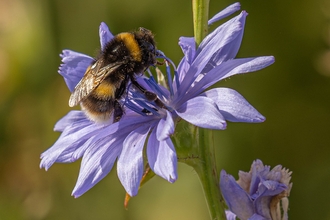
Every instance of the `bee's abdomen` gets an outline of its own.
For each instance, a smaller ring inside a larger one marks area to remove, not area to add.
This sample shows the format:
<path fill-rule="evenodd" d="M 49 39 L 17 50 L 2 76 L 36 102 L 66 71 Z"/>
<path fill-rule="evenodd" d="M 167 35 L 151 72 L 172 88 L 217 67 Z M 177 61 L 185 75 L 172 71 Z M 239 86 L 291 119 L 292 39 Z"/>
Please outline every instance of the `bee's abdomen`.
<path fill-rule="evenodd" d="M 106 100 L 114 99 L 115 95 L 115 93 L 116 87 L 110 82 L 106 80 L 104 80 L 92 93 L 91 95 L 95 97 L 96 99 L 101 100 L 108 101 Z"/>
<path fill-rule="evenodd" d="M 111 118 L 112 113 L 114 109 L 114 101 L 113 99 L 107 100 L 101 100 L 92 95 L 91 95 L 81 102 L 81 106 L 83 111 L 85 112 L 89 119 L 95 122 L 106 122 L 110 120 Z"/>
<path fill-rule="evenodd" d="M 93 121 L 98 122 L 105 122 L 109 121 L 113 112 L 114 108 L 114 103 L 115 99 L 114 95 L 116 88 L 106 81 L 104 81 L 87 97 L 81 102 L 81 106 L 84 111 L 89 118 Z"/>

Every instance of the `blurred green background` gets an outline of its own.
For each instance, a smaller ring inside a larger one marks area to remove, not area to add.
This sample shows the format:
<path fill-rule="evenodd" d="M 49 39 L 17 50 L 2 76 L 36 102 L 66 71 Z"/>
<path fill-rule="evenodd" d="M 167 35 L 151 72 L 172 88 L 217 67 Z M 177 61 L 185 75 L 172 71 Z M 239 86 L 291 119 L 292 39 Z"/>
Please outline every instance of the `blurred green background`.
<path fill-rule="evenodd" d="M 79 161 L 72 164 L 56 164 L 47 172 L 39 168 L 40 154 L 55 142 L 60 133 L 53 132 L 53 125 L 70 110 L 67 103 L 70 94 L 57 70 L 60 63 L 59 53 L 64 49 L 70 49 L 94 56 L 99 46 L 98 28 L 101 21 L 106 22 L 114 34 L 143 26 L 155 32 L 158 46 L 177 64 L 183 54 L 177 44 L 179 36 L 193 36 L 191 2 L 172 0 L 165 1 L 93 0 L 0 0 L 0 187 L 0 219 L 78 219 L 145 219 L 187 219 L 191 220 L 210 219 L 197 174 L 185 164 L 179 164 L 179 177 L 175 184 L 170 184 L 157 176 L 146 184 L 135 198 L 131 199 L 128 212 L 123 206 L 125 192 L 118 180 L 115 169 L 103 180 L 77 200 L 70 196 L 79 171 Z M 237 177 L 238 170 L 248 171 L 253 160 L 259 158 L 266 164 L 273 166 L 281 164 L 293 171 L 293 187 L 290 198 L 290 219 L 330 219 L 330 79 L 330 0 L 292 0 L 288 1 L 268 0 L 241 0 L 242 8 L 249 13 L 242 45 L 238 57 L 248 57 L 266 55 L 273 55 L 277 58 L 275 64 L 259 72 L 233 77 L 222 82 L 218 86 L 234 88 L 239 92 L 267 118 L 266 122 L 259 124 L 229 123 L 227 131 L 214 131 L 217 145 L 218 167 Z M 235 1 L 230 0 L 210 0 L 210 17 Z"/>

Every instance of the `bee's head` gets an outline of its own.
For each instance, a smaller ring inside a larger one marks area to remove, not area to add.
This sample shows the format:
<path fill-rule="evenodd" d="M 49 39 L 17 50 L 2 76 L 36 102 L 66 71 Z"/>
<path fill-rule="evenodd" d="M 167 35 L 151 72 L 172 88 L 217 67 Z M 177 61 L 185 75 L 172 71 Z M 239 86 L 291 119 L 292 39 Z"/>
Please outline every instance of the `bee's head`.
<path fill-rule="evenodd" d="M 140 27 L 138 31 L 135 33 L 136 37 L 137 40 L 142 50 L 142 53 L 143 59 L 146 63 L 146 65 L 156 65 L 157 63 L 156 57 L 157 51 L 154 39 L 154 37 L 151 31 L 145 28 L 141 27 Z"/>

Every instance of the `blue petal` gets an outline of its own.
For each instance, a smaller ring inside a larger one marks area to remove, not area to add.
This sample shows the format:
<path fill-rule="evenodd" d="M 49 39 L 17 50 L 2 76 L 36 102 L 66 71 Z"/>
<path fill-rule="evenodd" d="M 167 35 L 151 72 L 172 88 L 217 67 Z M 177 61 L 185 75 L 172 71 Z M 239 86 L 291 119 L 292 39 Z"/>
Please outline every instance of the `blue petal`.
<path fill-rule="evenodd" d="M 214 24 L 213 23 L 229 16 L 239 10 L 240 10 L 240 3 L 238 2 L 236 3 L 235 3 L 227 7 L 223 10 L 218 13 L 210 19 L 209 18 L 208 25 Z"/>
<path fill-rule="evenodd" d="M 158 141 L 156 137 L 156 132 L 157 131 L 153 130 L 149 138 L 147 148 L 147 154 L 148 160 L 150 167 L 155 173 L 168 181 L 172 183 L 177 179 L 177 157 L 175 149 L 172 142 L 170 138 L 165 139 L 167 140 L 162 141 Z"/>
<path fill-rule="evenodd" d="M 261 56 L 263 57 L 245 58 L 237 59 L 232 63 L 226 64 L 229 66 L 236 66 L 233 68 L 228 68 L 231 69 L 231 70 L 225 74 L 220 74 L 223 76 L 219 79 L 221 80 L 228 77 L 238 74 L 253 72 L 260 70 L 267 67 L 275 62 L 275 58 L 272 56 Z"/>
<path fill-rule="evenodd" d="M 174 133 L 174 122 L 172 116 L 170 112 L 166 110 L 167 115 L 165 120 L 163 117 L 158 124 L 156 136 L 158 141 L 163 141 L 168 138 L 170 137 L 170 135 Z"/>
<path fill-rule="evenodd" d="M 70 163 L 74 162 L 82 157 L 83 155 L 89 147 L 93 146 L 96 142 L 100 141 L 100 140 L 105 137 L 100 137 L 101 135 L 99 134 L 94 135 L 96 136 L 91 136 L 90 138 L 86 139 L 84 139 L 80 142 L 75 143 L 75 144 L 66 150 L 61 153 L 58 157 L 55 162 L 60 163 Z M 102 133 L 102 130 L 99 132 Z M 75 146 L 77 147 L 72 147 Z"/>
<path fill-rule="evenodd" d="M 272 197 L 270 196 L 265 196 L 263 197 L 256 198 L 258 199 L 254 201 L 255 212 L 259 215 L 260 215 L 266 219 L 273 219 L 271 218 L 270 209 Z"/>
<path fill-rule="evenodd" d="M 181 48 L 184 54 L 184 59 L 190 64 L 192 63 L 195 56 L 196 47 L 196 43 L 194 37 L 180 37 L 179 40 L 179 45 Z"/>
<path fill-rule="evenodd" d="M 233 177 L 225 172 L 223 169 L 220 174 L 220 188 L 223 196 L 230 210 L 238 216 L 238 218 L 243 219 L 247 219 L 253 215 L 254 213 L 253 206 L 252 202 L 246 192 L 238 185 Z"/>
<path fill-rule="evenodd" d="M 103 130 L 102 131 L 104 136 L 110 135 L 118 133 L 120 134 L 124 132 L 128 134 L 135 129 L 142 125 L 146 125 L 147 123 L 150 127 L 155 122 L 151 120 L 150 121 L 151 117 L 142 117 L 129 109 L 126 109 L 126 111 L 124 115 L 119 122 L 113 123 L 115 124 L 110 124 L 106 126 L 103 126 Z"/>
<path fill-rule="evenodd" d="M 197 126 L 210 129 L 218 129 L 222 130 L 226 128 L 226 123 L 218 108 L 212 100 L 206 97 L 199 96 L 189 100 L 177 109 L 176 112 L 180 117 L 189 122 Z"/>
<path fill-rule="evenodd" d="M 45 168 L 46 172 L 55 162 L 68 163 L 68 156 L 65 156 L 71 154 L 79 148 L 81 144 L 82 143 L 78 142 L 69 145 L 69 146 L 64 144 L 60 145 L 56 145 L 57 141 L 53 146 L 41 154 L 40 159 L 41 157 L 40 168 Z M 64 136 L 68 134 L 64 131 L 59 138 L 60 139 L 64 137 Z M 60 160 L 57 158 L 61 158 Z"/>
<path fill-rule="evenodd" d="M 275 197 L 273 196 L 266 196 L 258 198 L 255 202 L 254 200 L 255 212 L 264 217 L 266 218 L 264 219 L 271 219 L 271 216 L 272 200 Z M 277 193 L 276 195 L 278 195 Z"/>
<path fill-rule="evenodd" d="M 260 195 L 265 196 L 274 196 L 279 194 L 284 191 L 287 187 L 286 185 L 276 181 L 270 180 L 264 180 L 266 181 L 262 181 L 262 183 L 259 187 L 258 192 L 259 190 Z"/>
<path fill-rule="evenodd" d="M 66 155 L 63 152 L 58 158 L 56 162 L 58 162 L 58 160 L 62 160 L 67 159 L 67 163 L 71 163 L 81 158 L 89 147 L 93 146 L 98 140 L 100 140 L 97 136 L 93 136 L 86 140 L 85 142 L 83 141 L 80 143 L 79 144 L 80 146 L 75 149 L 76 150 L 71 153 Z"/>
<path fill-rule="evenodd" d="M 190 68 L 186 74 L 179 91 L 179 95 L 185 93 L 192 84 L 198 75 L 202 73 L 202 71 L 211 59 L 220 54 L 221 56 L 226 57 L 228 52 L 229 52 L 226 46 L 228 44 L 231 42 L 236 42 L 235 39 L 242 35 L 243 28 L 244 24 L 242 24 L 241 18 L 246 16 L 243 12 L 240 15 L 228 21 L 216 29 L 211 33 L 204 38 L 197 50 L 195 58 Z"/>
<path fill-rule="evenodd" d="M 88 66 L 93 62 L 93 58 L 90 57 L 86 55 L 69 50 L 63 50 L 61 55 L 63 64 L 60 65 L 59 69 L 59 73 L 63 76 L 66 83 L 70 91 L 72 92 L 76 86 L 83 76 Z"/>
<path fill-rule="evenodd" d="M 145 141 L 149 131 L 149 126 L 142 126 L 131 132 L 126 138 L 123 144 L 123 148 L 120 156 L 117 162 L 117 170 L 118 176 L 127 193 L 131 196 L 135 196 L 138 192 L 139 185 L 143 174 L 143 149 Z"/>
<path fill-rule="evenodd" d="M 234 18 L 235 21 L 240 23 L 241 28 L 239 30 L 238 34 L 236 34 L 228 38 L 228 42 L 219 50 L 215 53 L 208 63 L 202 71 L 202 73 L 206 73 L 208 72 L 216 66 L 228 60 L 233 59 L 235 58 L 238 52 L 241 45 L 242 40 L 244 32 L 244 28 L 247 14 L 244 10 L 240 15 Z M 219 35 L 215 36 L 218 37 L 220 42 L 221 39 L 222 41 L 223 36 Z"/>
<path fill-rule="evenodd" d="M 264 56 L 266 57 L 245 58 L 229 60 L 215 67 L 209 72 L 191 88 L 188 92 L 183 98 L 183 100 L 187 100 L 199 94 L 214 84 L 223 79 L 237 74 L 252 72 L 262 69 L 274 63 L 274 56 Z"/>
<path fill-rule="evenodd" d="M 96 184 L 108 174 L 111 170 L 114 164 L 116 159 L 120 154 L 122 148 L 123 136 L 119 136 L 117 140 L 108 138 L 105 138 L 94 143 L 94 145 L 87 149 L 83 157 L 79 174 L 77 182 L 75 187 L 73 190 L 72 195 L 76 198 L 82 195 Z"/>
<path fill-rule="evenodd" d="M 185 76 L 188 71 L 190 67 L 190 65 L 186 59 L 185 60 L 185 56 L 180 62 L 178 66 L 177 73 L 178 73 L 177 76 L 173 76 L 176 77 L 178 77 L 179 82 L 182 83 L 182 81 L 185 77 Z M 176 88 L 176 92 L 178 89 L 180 88 Z M 175 82 L 176 80 L 177 79 L 173 80 Z M 175 83 L 174 86 L 176 86 Z"/>
<path fill-rule="evenodd" d="M 103 139 L 107 138 L 108 140 L 118 138 L 119 136 L 118 137 L 119 134 L 122 135 L 123 133 L 121 130 L 120 133 L 116 133 L 119 130 L 116 130 L 116 126 L 113 124 L 110 125 L 102 128 L 103 129 L 98 130 L 98 132 L 87 140 L 78 148 L 73 152 L 70 159 L 74 161 L 82 157 L 87 149 L 88 148 L 92 146 L 96 143 L 103 140 Z M 127 135 L 127 131 L 125 129 L 126 133 Z M 132 128 L 135 128 L 133 125 Z"/>
<path fill-rule="evenodd" d="M 177 70 L 179 82 L 183 82 L 182 81 L 185 77 L 186 74 L 190 67 L 190 65 L 193 61 L 195 57 L 196 47 L 196 43 L 194 38 L 192 37 L 180 37 L 179 40 L 179 44 L 184 54 L 184 56 L 183 58 L 179 64 Z M 173 80 L 174 82 L 176 81 L 174 80 Z"/>
<path fill-rule="evenodd" d="M 103 50 L 106 44 L 107 43 L 114 37 L 112 33 L 110 31 L 107 25 L 103 22 L 101 22 L 101 24 L 99 28 L 99 32 L 101 48 Z"/>
<path fill-rule="evenodd" d="M 196 57 L 195 61 L 201 63 L 204 61 L 208 62 L 212 58 L 213 61 L 215 55 L 227 57 L 229 53 L 233 53 L 228 48 L 235 47 L 234 55 L 230 55 L 229 59 L 233 58 L 236 54 L 241 42 L 241 40 L 244 30 L 245 21 L 247 14 L 244 10 L 237 16 L 228 21 L 220 26 L 211 33 L 205 37 L 199 46 L 196 53 Z M 211 56 L 209 57 L 204 57 L 208 52 Z M 234 44 L 234 46 L 228 46 L 228 44 Z M 199 73 L 201 72 L 196 72 Z"/>
<path fill-rule="evenodd" d="M 67 115 L 62 118 L 56 123 L 54 127 L 54 131 L 58 131 L 61 132 L 68 126 L 72 125 L 72 123 L 80 122 L 85 120 L 86 122 L 89 121 L 86 117 L 83 111 L 77 111 L 73 110 L 75 111 L 70 111 Z"/>
<path fill-rule="evenodd" d="M 251 167 L 251 172 L 252 174 L 250 184 L 249 194 L 251 195 L 255 194 L 258 190 L 259 185 L 262 177 L 260 174 L 264 173 L 265 169 L 267 171 L 269 171 L 269 167 L 263 165 L 262 161 L 258 159 L 254 161 Z"/>
<path fill-rule="evenodd" d="M 262 216 L 257 214 L 253 214 L 248 220 L 268 220 L 271 218 L 266 218 Z"/>
<path fill-rule="evenodd" d="M 67 127 L 53 146 L 41 154 L 41 159 L 40 167 L 44 167 L 47 171 L 55 162 L 72 162 L 71 160 L 67 161 L 67 156 L 75 151 L 87 140 L 99 131 L 101 127 L 95 126 L 97 125 L 90 123 L 87 127 L 85 123 L 77 123 Z"/>
<path fill-rule="evenodd" d="M 226 210 L 225 212 L 226 216 L 226 219 L 229 220 L 236 220 L 236 215 L 230 211 Z"/>
<path fill-rule="evenodd" d="M 234 122 L 241 122 L 254 123 L 263 122 L 265 119 L 255 108 L 246 101 L 246 99 L 233 89 L 225 88 L 216 88 L 205 92 L 200 95 L 205 96 L 213 100 L 226 120 Z"/>
<path fill-rule="evenodd" d="M 257 196 L 254 202 L 254 206 L 257 213 L 267 219 L 271 219 L 270 212 L 271 205 L 271 201 L 274 197 L 282 192 L 286 189 L 287 189 L 286 185 L 283 184 L 275 181 L 262 181 L 262 184 L 259 184 L 258 191 L 256 191 Z"/>

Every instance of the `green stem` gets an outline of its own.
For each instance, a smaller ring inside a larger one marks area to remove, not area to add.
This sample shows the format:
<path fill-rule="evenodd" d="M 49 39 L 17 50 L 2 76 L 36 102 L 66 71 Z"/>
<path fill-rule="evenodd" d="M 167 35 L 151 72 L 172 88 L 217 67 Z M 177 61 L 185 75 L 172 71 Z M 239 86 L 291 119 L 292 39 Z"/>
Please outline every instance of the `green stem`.
<path fill-rule="evenodd" d="M 221 194 L 219 186 L 219 179 L 218 172 L 216 168 L 215 153 L 212 131 L 207 131 L 204 129 L 198 128 L 183 121 L 177 124 L 176 133 L 173 137 L 177 152 L 178 160 L 188 165 L 192 166 L 197 173 L 201 182 L 212 220 L 226 220 L 225 211 L 226 206 Z M 193 8 L 194 33 L 196 44 L 199 45 L 208 33 L 208 18 L 209 0 L 192 0 Z"/>
<path fill-rule="evenodd" d="M 212 220 L 226 220 L 225 213 L 225 208 L 226 206 L 221 194 L 219 186 L 219 179 L 218 172 L 216 168 L 215 155 L 215 151 L 213 142 L 212 131 L 208 131 L 204 129 L 196 127 L 192 125 L 185 122 L 180 122 L 176 130 L 179 132 L 175 134 L 173 139 L 175 142 L 179 162 L 183 162 L 190 166 L 192 166 L 198 175 L 203 188 L 204 194 L 207 202 L 210 215 Z"/>
<path fill-rule="evenodd" d="M 196 163 L 192 165 L 199 177 L 203 188 L 205 197 L 207 201 L 209 210 L 211 217 L 211 219 L 215 220 L 226 220 L 225 212 L 225 203 L 222 197 L 219 186 L 219 179 L 218 172 L 216 166 L 215 153 L 213 137 L 213 131 L 207 131 L 201 128 L 197 128 L 197 132 L 199 132 L 199 142 L 200 148 L 199 146 L 200 163 Z"/>
<path fill-rule="evenodd" d="M 204 39 L 208 32 L 208 20 L 209 4 L 209 0 L 192 0 L 193 17 L 194 29 L 194 33 L 196 44 L 199 45 L 203 39 Z"/>

